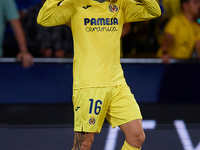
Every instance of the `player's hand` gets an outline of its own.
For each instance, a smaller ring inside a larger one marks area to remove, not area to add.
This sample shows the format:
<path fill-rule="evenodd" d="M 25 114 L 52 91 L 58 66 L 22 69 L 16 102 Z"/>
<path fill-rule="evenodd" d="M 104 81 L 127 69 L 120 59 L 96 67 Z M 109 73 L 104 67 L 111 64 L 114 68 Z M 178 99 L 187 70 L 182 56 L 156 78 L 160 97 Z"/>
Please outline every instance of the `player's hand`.
<path fill-rule="evenodd" d="M 30 67 L 30 66 L 34 64 L 33 62 L 33 58 L 31 54 L 28 52 L 21 52 L 17 54 L 17 60 L 22 62 L 22 66 L 26 69 Z"/>
<path fill-rule="evenodd" d="M 172 58 L 170 54 L 166 53 L 167 54 L 163 54 L 161 58 L 162 58 L 163 63 L 168 64 L 169 64 L 170 57 L 171 58 Z"/>
<path fill-rule="evenodd" d="M 65 57 L 65 53 L 64 50 L 61 49 L 56 51 L 55 52 L 54 54 L 56 58 L 64 58 Z"/>

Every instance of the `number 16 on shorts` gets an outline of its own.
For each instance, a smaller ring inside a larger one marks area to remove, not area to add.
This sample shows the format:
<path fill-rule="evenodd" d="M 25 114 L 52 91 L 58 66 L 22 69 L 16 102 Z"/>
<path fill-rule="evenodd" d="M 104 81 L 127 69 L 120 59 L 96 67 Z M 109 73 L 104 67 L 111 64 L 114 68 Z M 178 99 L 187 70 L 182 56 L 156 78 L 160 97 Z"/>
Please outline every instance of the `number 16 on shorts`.
<path fill-rule="evenodd" d="M 89 99 L 90 103 L 89 114 L 92 114 L 94 111 L 94 114 L 98 115 L 99 114 L 101 110 L 102 102 L 101 100 L 96 100 L 96 101 L 93 99 Z"/>

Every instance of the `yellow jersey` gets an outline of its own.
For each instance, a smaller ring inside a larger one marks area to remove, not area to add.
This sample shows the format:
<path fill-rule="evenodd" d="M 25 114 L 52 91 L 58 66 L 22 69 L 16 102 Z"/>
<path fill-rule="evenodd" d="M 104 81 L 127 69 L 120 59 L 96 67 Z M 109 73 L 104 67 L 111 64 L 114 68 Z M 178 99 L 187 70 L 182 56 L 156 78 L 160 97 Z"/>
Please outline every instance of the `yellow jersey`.
<path fill-rule="evenodd" d="M 170 18 L 177 15 L 178 15 L 182 13 L 181 7 L 181 3 L 180 0 L 162 0 L 162 1 L 166 15 L 168 15 L 166 16 Z"/>
<path fill-rule="evenodd" d="M 191 22 L 182 14 L 172 18 L 166 25 L 164 31 L 166 33 L 173 35 L 173 40 L 169 48 L 168 52 L 173 58 L 180 59 L 187 59 L 191 57 L 196 43 L 199 39 L 200 41 L 200 26 L 195 22 Z M 158 52 L 158 56 L 161 57 L 162 55 L 162 47 L 161 47 Z"/>
<path fill-rule="evenodd" d="M 143 2 L 138 2 L 131 0 L 119 0 L 115 3 L 111 3 L 107 1 L 103 2 L 102 3 L 94 0 L 65 0 L 61 2 L 58 0 L 47 0 L 44 4 L 39 13 L 37 20 L 38 24 L 45 26 L 54 26 L 59 25 L 66 24 L 71 27 L 74 43 L 74 51 L 73 74 L 73 88 L 75 89 L 87 87 L 96 87 L 109 86 L 123 84 L 125 81 L 122 68 L 120 62 L 120 40 L 122 29 L 123 24 L 126 22 L 142 21 L 152 19 L 160 16 L 161 14 L 160 8 L 156 0 L 140 0 Z"/>

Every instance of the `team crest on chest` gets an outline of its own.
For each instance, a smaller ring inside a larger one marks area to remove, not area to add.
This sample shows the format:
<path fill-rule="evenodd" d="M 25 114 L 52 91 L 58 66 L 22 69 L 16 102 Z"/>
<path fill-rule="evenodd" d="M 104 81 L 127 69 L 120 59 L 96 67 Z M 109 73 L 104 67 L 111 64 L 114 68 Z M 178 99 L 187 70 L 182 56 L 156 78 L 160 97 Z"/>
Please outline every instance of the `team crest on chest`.
<path fill-rule="evenodd" d="M 109 5 L 109 10 L 112 12 L 117 12 L 118 11 L 118 7 L 116 5 L 112 4 L 113 5 Z"/>
<path fill-rule="evenodd" d="M 89 120 L 89 124 L 92 125 L 94 125 L 96 121 L 95 118 L 91 117 Z"/>

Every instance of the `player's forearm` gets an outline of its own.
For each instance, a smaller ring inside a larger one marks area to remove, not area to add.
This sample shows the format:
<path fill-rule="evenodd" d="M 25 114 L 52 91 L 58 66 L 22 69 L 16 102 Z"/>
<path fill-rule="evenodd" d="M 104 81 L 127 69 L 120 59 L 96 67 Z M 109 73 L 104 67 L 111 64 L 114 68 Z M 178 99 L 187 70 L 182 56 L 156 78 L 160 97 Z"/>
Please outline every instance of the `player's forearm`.
<path fill-rule="evenodd" d="M 69 19 L 72 14 L 73 10 L 74 0 L 66 0 L 61 3 L 62 5 L 59 6 L 58 4 L 60 4 L 61 0 L 47 0 L 44 4 L 42 8 L 40 10 L 37 19 L 37 23 L 43 26 L 47 27 L 61 25 L 66 24 L 69 20 Z"/>
<path fill-rule="evenodd" d="M 158 17 L 162 14 L 161 13 L 160 7 L 157 1 L 155 0 L 141 0 L 142 3 L 144 7 L 144 17 L 146 18 L 153 19 Z"/>
<path fill-rule="evenodd" d="M 161 11 L 159 6 L 156 0 L 142 0 L 137 2 L 137 1 L 132 0 L 128 0 L 125 6 L 125 10 L 126 22 L 130 22 L 143 21 L 153 19 L 159 17 L 161 15 Z"/>
<path fill-rule="evenodd" d="M 20 52 L 28 52 L 27 46 L 24 33 L 21 25 L 19 19 L 13 19 L 15 20 L 11 20 L 11 25 L 15 35 L 19 48 Z"/>
<path fill-rule="evenodd" d="M 163 53 L 164 54 L 168 54 L 168 51 L 170 46 L 172 42 L 173 35 L 166 33 L 165 33 L 162 45 Z"/>
<path fill-rule="evenodd" d="M 195 48 L 197 52 L 198 58 L 200 58 L 200 41 L 197 41 L 196 43 L 196 47 Z"/>

